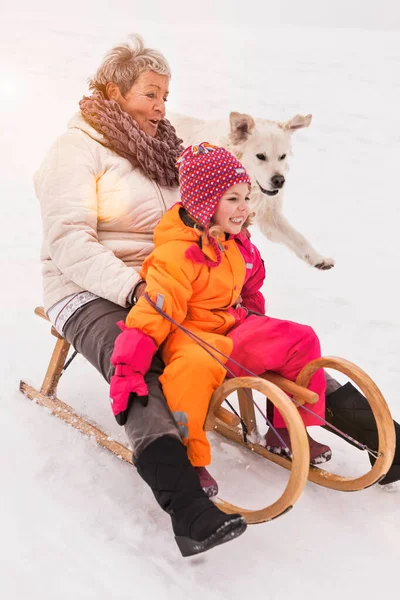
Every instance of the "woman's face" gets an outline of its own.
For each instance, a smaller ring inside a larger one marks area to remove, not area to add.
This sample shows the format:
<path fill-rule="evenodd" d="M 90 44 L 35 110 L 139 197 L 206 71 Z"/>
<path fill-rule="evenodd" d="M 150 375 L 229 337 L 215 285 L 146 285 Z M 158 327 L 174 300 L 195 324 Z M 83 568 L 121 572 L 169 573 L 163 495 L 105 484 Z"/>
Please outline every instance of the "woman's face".
<path fill-rule="evenodd" d="M 218 204 L 212 220 L 213 223 L 220 226 L 225 232 L 234 235 L 240 233 L 242 227 L 249 214 L 249 185 L 245 182 L 232 185 L 223 195 Z"/>
<path fill-rule="evenodd" d="M 142 72 L 125 96 L 124 97 L 116 86 L 112 88 L 115 93 L 109 92 L 109 96 L 116 100 L 121 107 L 123 111 L 127 112 L 137 122 L 139 129 L 153 137 L 156 135 L 160 120 L 164 118 L 166 113 L 165 106 L 169 92 L 169 84 L 170 78 L 165 75 L 161 75 L 152 71 Z"/>

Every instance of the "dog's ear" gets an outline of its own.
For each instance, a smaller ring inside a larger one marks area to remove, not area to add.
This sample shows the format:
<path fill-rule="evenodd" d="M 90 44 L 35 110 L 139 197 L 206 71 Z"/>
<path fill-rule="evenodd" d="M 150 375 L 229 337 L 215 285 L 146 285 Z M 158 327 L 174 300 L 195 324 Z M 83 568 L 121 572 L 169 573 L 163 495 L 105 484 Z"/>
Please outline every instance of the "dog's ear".
<path fill-rule="evenodd" d="M 286 122 L 281 124 L 282 128 L 286 131 L 292 132 L 297 130 L 301 128 L 307 127 L 310 125 L 312 118 L 311 114 L 305 116 L 297 114 Z"/>
<path fill-rule="evenodd" d="M 255 126 L 255 121 L 250 115 L 236 112 L 230 112 L 230 137 L 234 145 L 245 141 L 251 134 Z"/>

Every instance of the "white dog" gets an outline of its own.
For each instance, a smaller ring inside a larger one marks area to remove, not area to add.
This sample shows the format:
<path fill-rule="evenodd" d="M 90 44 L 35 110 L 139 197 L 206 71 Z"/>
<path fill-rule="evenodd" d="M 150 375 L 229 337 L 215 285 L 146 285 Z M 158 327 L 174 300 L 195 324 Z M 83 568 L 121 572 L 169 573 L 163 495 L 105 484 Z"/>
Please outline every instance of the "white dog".
<path fill-rule="evenodd" d="M 303 116 L 297 115 L 283 123 L 255 118 L 246 114 L 231 112 L 230 117 L 230 129 L 224 120 L 216 121 L 206 121 L 174 113 L 168 113 L 167 117 L 175 127 L 178 136 L 182 138 L 185 146 L 205 141 L 222 146 L 230 151 L 241 161 L 251 177 L 253 184 L 251 192 L 251 207 L 255 214 L 255 220 L 261 230 L 270 241 L 283 243 L 305 262 L 319 269 L 325 270 L 334 267 L 334 259 L 325 258 L 316 252 L 306 238 L 292 227 L 282 213 L 285 175 L 288 170 L 288 158 L 291 153 L 291 134 L 298 129 L 310 126 L 312 115 Z"/>

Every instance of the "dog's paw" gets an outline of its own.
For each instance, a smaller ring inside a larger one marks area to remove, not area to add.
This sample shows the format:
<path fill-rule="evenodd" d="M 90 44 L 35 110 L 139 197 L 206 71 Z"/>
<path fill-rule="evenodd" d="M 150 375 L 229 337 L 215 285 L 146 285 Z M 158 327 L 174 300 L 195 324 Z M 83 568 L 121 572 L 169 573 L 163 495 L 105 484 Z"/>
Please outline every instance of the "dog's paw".
<path fill-rule="evenodd" d="M 335 263 L 334 259 L 330 258 L 324 258 L 320 257 L 316 263 L 315 262 L 314 267 L 320 270 L 328 270 L 334 267 Z"/>

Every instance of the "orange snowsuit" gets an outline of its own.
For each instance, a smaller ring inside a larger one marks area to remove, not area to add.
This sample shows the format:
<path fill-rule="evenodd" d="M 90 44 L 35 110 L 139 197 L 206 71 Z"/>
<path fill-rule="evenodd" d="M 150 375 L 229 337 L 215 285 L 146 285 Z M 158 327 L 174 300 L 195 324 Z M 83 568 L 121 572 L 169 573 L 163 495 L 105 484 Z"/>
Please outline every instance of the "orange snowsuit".
<path fill-rule="evenodd" d="M 246 266 L 240 251 L 234 240 L 221 238 L 222 248 L 222 261 L 217 268 L 205 268 L 204 264 L 198 264 L 185 256 L 186 250 L 198 243 L 199 233 L 182 222 L 179 215 L 180 204 L 176 204 L 162 218 L 154 233 L 155 249 L 145 261 L 141 271 L 142 278 L 146 280 L 146 292 L 154 303 L 163 295 L 163 311 L 179 323 L 229 356 L 233 347 L 233 341 L 225 335 L 236 323 L 234 311 L 228 312 L 238 301 L 245 280 Z M 167 402 L 177 422 L 184 442 L 187 446 L 188 456 L 194 466 L 207 466 L 211 460 L 210 447 L 203 427 L 212 393 L 225 379 L 226 371 L 216 360 L 186 334 L 159 314 L 142 296 L 128 315 L 126 321 L 127 327 L 140 329 L 154 340 L 159 347 L 166 367 L 160 379 Z M 210 245 L 201 250 L 211 260 L 216 261 L 215 251 Z M 218 357 L 224 363 L 226 359 Z"/>

